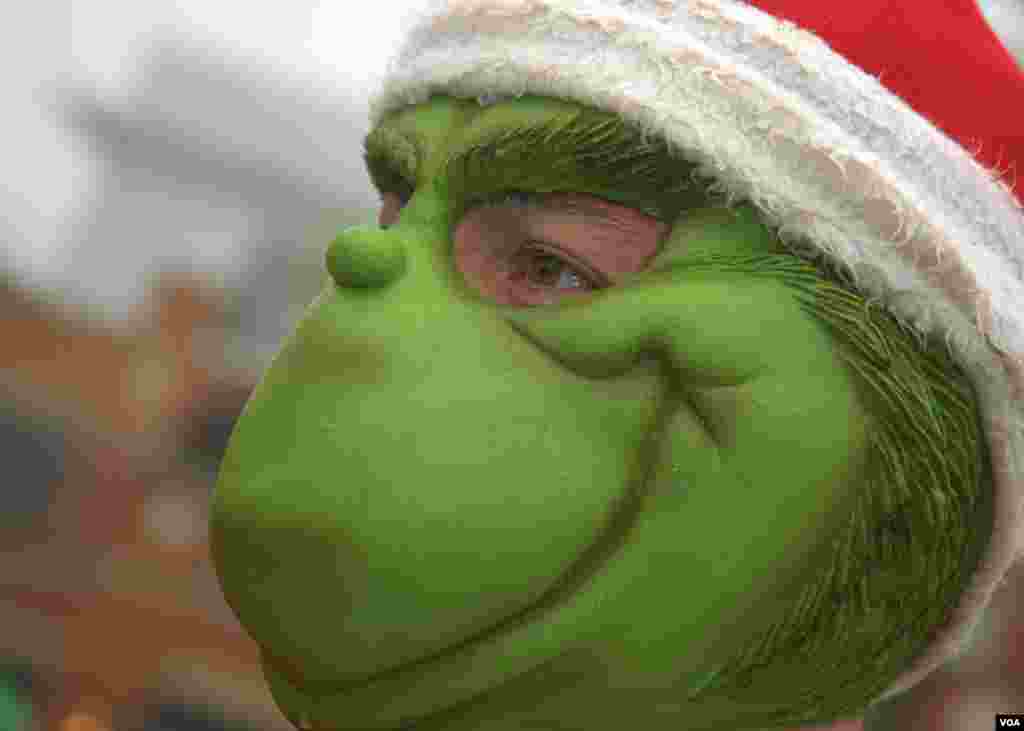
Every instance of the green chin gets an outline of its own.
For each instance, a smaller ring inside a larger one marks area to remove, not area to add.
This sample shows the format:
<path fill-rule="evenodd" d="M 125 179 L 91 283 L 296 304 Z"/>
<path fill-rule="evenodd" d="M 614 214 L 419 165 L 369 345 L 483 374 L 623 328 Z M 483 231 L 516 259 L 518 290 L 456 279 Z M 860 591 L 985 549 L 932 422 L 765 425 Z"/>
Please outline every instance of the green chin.
<path fill-rule="evenodd" d="M 405 728 L 426 731 L 456 728 L 456 723 L 468 723 L 471 729 L 478 720 L 497 721 L 504 717 L 503 707 L 512 713 L 523 708 L 536 708 L 552 690 L 549 683 L 538 685 L 538 675 L 563 662 L 573 666 L 574 674 L 601 675 L 601 666 L 594 658 L 587 658 L 588 667 L 580 668 L 580 660 L 585 654 L 572 652 L 573 640 L 579 631 L 579 607 L 567 607 L 482 641 L 463 645 L 407 667 L 387 672 L 364 684 L 327 695 L 309 693 L 264 658 L 264 674 L 273 697 L 280 709 L 299 729 L 307 726 L 318 731 L 398 731 Z"/>

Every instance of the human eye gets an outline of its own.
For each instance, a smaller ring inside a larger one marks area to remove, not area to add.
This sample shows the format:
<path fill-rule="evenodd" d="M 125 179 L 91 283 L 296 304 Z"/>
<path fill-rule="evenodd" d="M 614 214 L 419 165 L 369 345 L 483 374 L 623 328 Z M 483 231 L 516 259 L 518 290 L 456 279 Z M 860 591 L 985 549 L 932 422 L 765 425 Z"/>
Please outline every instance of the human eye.
<path fill-rule="evenodd" d="M 515 191 L 502 193 L 471 206 L 455 228 L 453 239 L 455 265 L 468 283 L 484 296 L 498 304 L 525 305 L 552 304 L 565 297 L 585 293 L 608 286 L 609 278 L 573 250 L 573 245 L 582 232 L 556 234 L 550 230 L 547 236 L 537 235 L 544 232 L 543 218 L 551 215 L 538 204 L 538 195 Z"/>
<path fill-rule="evenodd" d="M 579 264 L 574 264 L 570 258 L 555 247 L 541 242 L 530 241 L 525 243 L 510 256 L 509 269 L 509 282 L 519 282 L 528 287 L 553 289 L 560 292 L 589 291 L 600 288 L 601 284 L 597 281 L 598 277 Z"/>

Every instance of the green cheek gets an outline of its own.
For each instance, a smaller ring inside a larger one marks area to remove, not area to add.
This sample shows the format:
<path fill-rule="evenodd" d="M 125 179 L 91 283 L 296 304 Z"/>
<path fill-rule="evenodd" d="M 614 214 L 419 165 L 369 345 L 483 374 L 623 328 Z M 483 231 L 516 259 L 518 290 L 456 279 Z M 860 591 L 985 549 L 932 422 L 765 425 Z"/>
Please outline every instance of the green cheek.
<path fill-rule="evenodd" d="M 606 631 L 612 667 L 621 668 L 625 677 L 669 676 L 679 668 L 681 651 L 714 659 L 736 637 L 748 637 L 772 615 L 765 608 L 781 604 L 819 568 L 859 477 L 867 420 L 855 397 L 851 381 L 828 336 L 800 307 L 782 282 L 743 274 L 682 271 L 602 294 L 591 301 L 546 312 L 537 309 L 506 314 L 538 346 L 575 368 L 615 370 L 627 363 L 631 353 L 648 352 L 671 365 L 674 409 L 667 423 L 634 537 L 600 577 L 614 599 L 601 609 L 616 631 Z"/>
<path fill-rule="evenodd" d="M 662 390 L 656 369 L 639 370 L 627 378 L 600 381 L 584 378 L 562 368 L 520 338 L 496 313 L 423 291 L 412 294 L 400 288 L 383 297 L 332 289 L 323 294 L 264 377 L 233 434 L 214 502 L 215 556 L 226 596 L 247 628 L 273 655 L 301 667 L 311 687 L 324 689 L 424 656 L 491 627 L 537 601 L 601 535 L 621 495 L 644 478 L 642 454 L 653 427 Z"/>

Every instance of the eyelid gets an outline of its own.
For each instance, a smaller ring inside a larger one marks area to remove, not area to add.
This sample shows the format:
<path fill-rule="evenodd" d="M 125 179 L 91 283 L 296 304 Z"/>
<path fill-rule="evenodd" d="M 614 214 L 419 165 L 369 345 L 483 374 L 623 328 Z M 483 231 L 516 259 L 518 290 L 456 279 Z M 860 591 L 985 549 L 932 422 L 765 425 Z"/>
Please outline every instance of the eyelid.
<path fill-rule="evenodd" d="M 581 261 L 560 247 L 538 239 L 530 238 L 525 241 L 523 245 L 518 248 L 517 252 L 525 248 L 529 248 L 541 251 L 560 258 L 567 264 L 576 269 L 596 288 L 610 287 L 612 283 L 605 274 Z"/>

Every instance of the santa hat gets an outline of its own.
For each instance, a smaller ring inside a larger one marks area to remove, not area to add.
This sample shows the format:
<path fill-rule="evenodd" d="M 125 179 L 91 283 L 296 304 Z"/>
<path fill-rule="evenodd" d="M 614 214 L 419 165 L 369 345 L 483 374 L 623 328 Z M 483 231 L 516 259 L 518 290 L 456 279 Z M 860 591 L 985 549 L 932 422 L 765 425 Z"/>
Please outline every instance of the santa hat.
<path fill-rule="evenodd" d="M 1021 553 L 1024 530 L 1024 212 L 1011 187 L 1016 173 L 1024 184 L 1024 76 L 971 0 L 883 0 L 823 3 L 818 0 L 757 0 L 753 5 L 731 0 L 437 0 L 410 20 L 405 40 L 371 106 L 374 123 L 401 107 L 426 101 L 433 93 L 476 99 L 533 94 L 571 100 L 612 112 L 664 138 L 737 197 L 752 201 L 786 240 L 800 240 L 853 272 L 859 290 L 925 335 L 943 339 L 976 386 L 993 463 L 996 517 L 990 544 L 952 616 L 923 653 L 880 699 L 905 690 L 960 651 L 994 592 Z"/>

